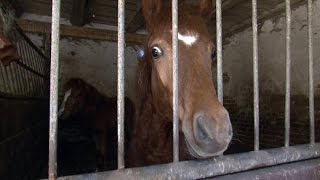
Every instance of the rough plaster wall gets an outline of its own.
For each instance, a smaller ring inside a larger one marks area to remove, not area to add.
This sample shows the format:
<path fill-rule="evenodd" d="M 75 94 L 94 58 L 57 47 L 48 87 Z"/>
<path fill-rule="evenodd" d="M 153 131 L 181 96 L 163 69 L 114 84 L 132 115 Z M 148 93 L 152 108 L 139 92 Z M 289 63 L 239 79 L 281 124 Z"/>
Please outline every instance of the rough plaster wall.
<path fill-rule="evenodd" d="M 84 39 L 62 38 L 60 42 L 59 84 L 59 94 L 62 95 L 62 88 L 68 79 L 75 77 L 78 77 L 83 79 L 94 86 L 102 93 L 108 96 L 116 96 L 117 90 L 117 43 L 111 42 L 96 41 Z M 135 75 L 136 67 L 138 62 L 135 51 L 132 47 L 127 47 L 125 51 L 125 83 L 126 95 L 133 99 L 134 99 L 135 95 L 134 89 L 135 85 Z M 28 33 L 29 38 L 39 47 L 43 47 L 43 36 L 36 34 L 32 34 Z"/>
<path fill-rule="evenodd" d="M 70 78 L 75 77 L 79 77 L 85 80 L 89 83 L 93 85 L 102 93 L 109 96 L 115 96 L 117 92 L 117 44 L 109 42 L 101 42 L 89 40 L 79 39 L 74 39 L 68 38 L 61 40 L 60 59 L 61 57 L 60 70 L 60 74 L 59 81 L 62 85 Z M 127 47 L 125 55 L 125 85 L 126 93 L 130 98 L 134 98 L 134 83 L 135 73 L 137 62 L 136 55 L 134 49 L 130 47 Z"/>
<path fill-rule="evenodd" d="M 273 19 L 267 20 L 259 26 L 259 67 L 260 93 L 285 93 L 285 63 L 286 53 L 285 49 L 286 21 L 284 13 L 282 16 Z M 228 42 L 224 47 L 224 70 L 230 77 L 230 81 L 225 86 L 225 94 L 234 97 L 240 105 L 246 105 L 245 100 L 252 96 L 252 82 L 253 78 L 252 71 L 253 67 L 252 62 L 252 32 L 250 28 L 233 36 L 227 40 Z M 307 7 L 304 5 L 293 10 L 292 15 L 292 56 L 291 82 L 292 94 L 297 94 L 308 95 L 308 65 L 307 14 Z M 314 53 L 314 69 L 315 89 L 318 85 L 320 80 L 320 73 L 319 69 L 320 63 L 320 20 L 320 0 L 314 1 L 313 12 L 313 31 Z"/>
<path fill-rule="evenodd" d="M 63 95 L 62 90 L 63 84 L 65 84 L 67 80 L 74 77 L 78 77 L 83 79 L 94 86 L 103 94 L 109 96 L 116 96 L 117 90 L 117 43 L 113 42 L 88 40 L 89 39 L 61 38 L 60 45 L 59 84 L 59 95 Z M 127 47 L 125 50 L 125 90 L 126 96 L 129 96 L 133 101 L 135 97 L 135 73 L 138 62 L 135 51 L 132 47 Z M 24 19 L 34 20 L 38 21 L 51 22 L 51 17 L 47 16 L 42 16 L 26 13 L 21 17 Z M 44 48 L 43 36 L 39 34 L 28 33 L 29 38 L 34 42 L 37 47 Z M 92 23 L 84 27 L 113 30 L 117 30 L 116 27 Z M 69 21 L 67 19 L 61 18 L 61 24 L 70 25 Z"/>

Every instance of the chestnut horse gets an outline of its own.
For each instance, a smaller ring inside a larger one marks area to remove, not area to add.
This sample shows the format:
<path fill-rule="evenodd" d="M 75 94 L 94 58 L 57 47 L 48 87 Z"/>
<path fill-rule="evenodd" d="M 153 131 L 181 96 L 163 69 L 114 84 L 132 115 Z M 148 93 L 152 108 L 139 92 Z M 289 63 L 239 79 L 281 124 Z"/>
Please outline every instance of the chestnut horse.
<path fill-rule="evenodd" d="M 195 158 L 207 158 L 223 154 L 227 148 L 232 137 L 232 128 L 228 112 L 218 100 L 216 94 L 213 82 L 211 65 L 213 56 L 215 50 L 213 42 L 211 41 L 207 26 L 207 22 L 213 9 L 212 0 L 197 0 L 198 4 L 194 5 L 190 4 L 183 7 L 179 7 L 178 46 L 179 58 L 178 56 L 179 74 L 179 113 L 180 145 L 180 160 Z M 137 92 L 136 113 L 136 121 L 134 127 L 134 135 L 130 147 L 130 157 L 128 166 L 137 166 L 172 162 L 173 153 L 172 133 L 173 135 L 172 122 L 172 91 L 173 87 L 172 70 L 172 41 L 171 8 L 167 6 L 160 0 L 142 0 L 142 8 L 148 34 L 144 48 L 145 56 L 139 63 L 137 73 Z"/>
<path fill-rule="evenodd" d="M 104 165 L 106 161 L 112 164 L 108 169 L 117 167 L 117 119 L 117 97 L 106 97 L 101 94 L 92 86 L 81 79 L 75 78 L 70 80 L 65 84 L 64 89 L 65 95 L 58 113 L 60 120 L 72 118 L 81 122 L 82 129 L 86 130 L 93 139 L 96 145 L 96 148 L 103 158 Z M 134 110 L 133 103 L 130 99 L 126 97 L 125 100 L 126 134 L 126 144 L 130 139 L 130 128 L 128 128 L 134 119 Z"/>

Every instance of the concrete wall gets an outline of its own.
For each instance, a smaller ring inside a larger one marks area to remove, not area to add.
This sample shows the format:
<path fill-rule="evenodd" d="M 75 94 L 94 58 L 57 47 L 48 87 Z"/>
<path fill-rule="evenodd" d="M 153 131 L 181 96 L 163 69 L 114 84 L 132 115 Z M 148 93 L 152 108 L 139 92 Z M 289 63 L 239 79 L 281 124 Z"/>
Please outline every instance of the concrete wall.
<path fill-rule="evenodd" d="M 85 39 L 65 38 L 61 38 L 60 45 L 60 62 L 59 71 L 60 69 L 59 81 L 60 85 L 59 89 L 60 96 L 62 92 L 61 92 L 63 84 L 69 79 L 73 77 L 78 77 L 83 79 L 94 86 L 102 93 L 109 96 L 115 96 L 117 92 L 117 43 L 113 42 L 99 41 Z M 134 89 L 134 82 L 136 66 L 138 62 L 135 51 L 132 47 L 127 47 L 125 50 L 125 83 L 126 95 L 133 99 L 135 94 Z M 38 47 L 44 47 L 43 35 L 27 33 L 28 35 Z M 50 17 L 42 16 L 38 16 L 31 14 L 24 14 L 22 18 L 33 20 L 50 22 Z M 112 30 L 116 30 L 116 28 L 97 24 L 87 25 L 96 28 L 102 28 Z M 62 18 L 62 24 L 70 25 L 68 21 Z"/>
<path fill-rule="evenodd" d="M 265 21 L 259 25 L 259 69 L 260 93 L 274 93 L 285 94 L 285 63 L 286 53 L 285 48 L 286 23 L 285 14 L 280 15 L 282 16 L 271 19 Z M 252 82 L 253 78 L 252 71 L 253 67 L 252 62 L 252 30 L 250 28 L 242 32 L 238 33 L 227 39 L 224 48 L 223 56 L 224 60 L 224 70 L 230 78 L 229 83 L 225 84 L 225 94 L 232 97 L 236 98 L 236 100 L 242 107 L 246 106 L 247 102 L 252 96 Z M 308 95 L 308 65 L 307 14 L 307 7 L 304 5 L 297 8 L 292 11 L 292 71 L 292 93 L 297 94 Z M 320 48 L 320 0 L 315 0 L 313 8 L 313 21 L 314 63 L 314 70 L 315 88 L 319 87 L 320 79 L 320 73 L 319 69 L 320 61 L 320 51 L 317 50 Z"/>

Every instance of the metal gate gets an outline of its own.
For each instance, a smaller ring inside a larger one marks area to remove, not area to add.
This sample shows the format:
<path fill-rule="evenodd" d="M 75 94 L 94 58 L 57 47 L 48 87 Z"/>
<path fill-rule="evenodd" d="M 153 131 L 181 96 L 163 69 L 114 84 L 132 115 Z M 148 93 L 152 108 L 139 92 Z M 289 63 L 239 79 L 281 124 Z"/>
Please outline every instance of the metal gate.
<path fill-rule="evenodd" d="M 178 96 L 177 85 L 178 76 L 177 51 L 177 43 L 178 25 L 177 21 L 178 5 L 178 0 L 172 0 L 172 21 L 173 69 L 174 78 L 173 85 L 174 89 L 173 100 L 173 118 L 174 146 L 173 150 L 174 156 L 173 163 L 161 165 L 129 169 L 125 169 L 124 158 L 124 46 L 124 14 L 125 0 L 118 0 L 118 107 L 118 170 L 112 171 L 64 177 L 58 179 L 131 179 L 191 179 L 206 178 L 271 166 L 316 158 L 320 158 L 320 144 L 315 142 L 314 100 L 313 73 L 313 61 L 312 22 L 312 0 L 307 0 L 308 6 L 308 38 L 309 46 L 309 90 L 310 144 L 295 146 L 289 146 L 290 120 L 290 73 L 291 59 L 290 55 L 291 29 L 291 5 L 290 0 L 286 0 L 286 20 L 287 24 L 286 39 L 286 86 L 285 121 L 285 138 L 284 147 L 275 149 L 265 150 L 259 150 L 259 106 L 258 49 L 257 3 L 257 0 L 252 0 L 252 18 L 253 40 L 253 55 L 254 97 L 253 101 L 254 107 L 254 151 L 247 153 L 217 157 L 212 159 L 197 161 L 178 162 L 178 118 L 177 113 L 178 105 L 177 101 Z M 52 33 L 51 56 L 50 87 L 50 122 L 49 151 L 49 179 L 53 180 L 57 178 L 57 129 L 58 83 L 59 51 L 59 38 L 60 0 L 52 0 Z M 223 103 L 222 58 L 222 37 L 221 0 L 216 0 L 217 54 L 217 89 L 219 100 Z M 319 169 L 320 165 L 319 161 L 316 161 L 317 168 Z M 320 174 L 316 174 L 312 177 L 320 178 Z"/>

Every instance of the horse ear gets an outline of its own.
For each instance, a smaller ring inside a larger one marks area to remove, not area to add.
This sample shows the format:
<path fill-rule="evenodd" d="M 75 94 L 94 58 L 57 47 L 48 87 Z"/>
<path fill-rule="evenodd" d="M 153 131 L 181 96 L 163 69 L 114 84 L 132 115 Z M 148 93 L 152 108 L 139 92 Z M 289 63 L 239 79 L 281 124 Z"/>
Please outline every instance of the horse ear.
<path fill-rule="evenodd" d="M 202 17 L 208 21 L 210 20 L 212 15 L 214 11 L 213 0 L 198 0 L 200 1 L 199 6 L 199 12 Z"/>
<path fill-rule="evenodd" d="M 162 0 L 141 0 L 141 3 L 143 15 L 145 20 L 147 29 L 151 26 L 151 24 L 155 17 L 157 17 L 161 11 L 163 3 L 162 4 Z"/>

